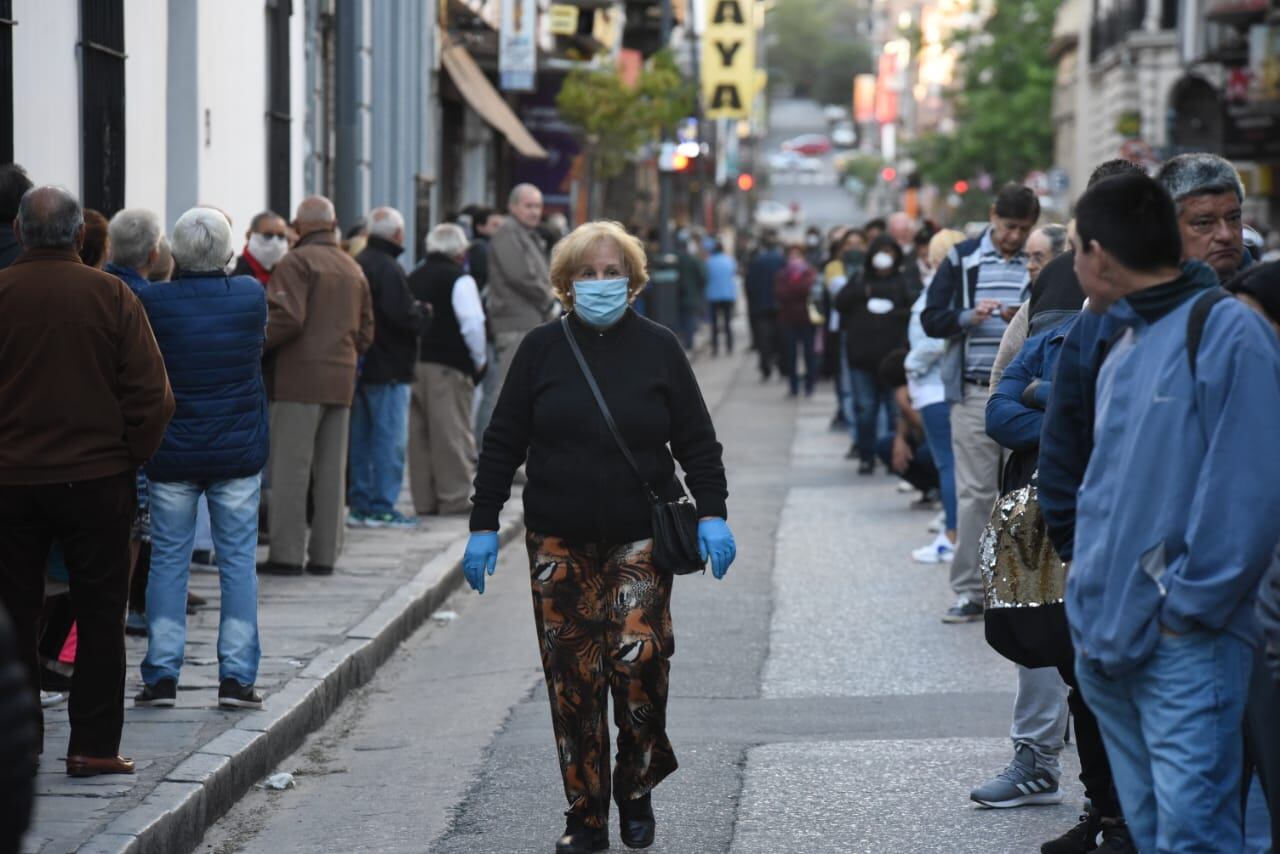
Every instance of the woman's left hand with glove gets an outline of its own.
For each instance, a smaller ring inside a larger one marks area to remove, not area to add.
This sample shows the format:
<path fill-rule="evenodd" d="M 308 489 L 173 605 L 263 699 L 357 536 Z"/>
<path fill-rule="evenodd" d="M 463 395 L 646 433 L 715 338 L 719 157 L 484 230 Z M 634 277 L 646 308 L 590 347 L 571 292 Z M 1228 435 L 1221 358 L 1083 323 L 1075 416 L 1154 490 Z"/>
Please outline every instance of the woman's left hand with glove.
<path fill-rule="evenodd" d="M 700 553 L 703 561 L 710 561 L 713 575 L 716 579 L 723 579 L 736 556 L 736 545 L 733 535 L 724 519 L 717 517 L 707 517 L 698 522 L 698 537 Z"/>

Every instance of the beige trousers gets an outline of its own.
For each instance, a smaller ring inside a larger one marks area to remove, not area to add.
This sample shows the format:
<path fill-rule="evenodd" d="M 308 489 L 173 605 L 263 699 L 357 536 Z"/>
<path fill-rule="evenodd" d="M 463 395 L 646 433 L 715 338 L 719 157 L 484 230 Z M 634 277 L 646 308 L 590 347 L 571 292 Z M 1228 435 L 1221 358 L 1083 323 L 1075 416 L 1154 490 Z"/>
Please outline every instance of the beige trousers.
<path fill-rule="evenodd" d="M 350 407 L 278 401 L 270 404 L 270 468 L 271 489 L 269 503 L 270 561 L 285 564 L 333 567 L 341 548 Z M 306 516 L 309 483 L 312 489 L 314 508 L 309 541 Z"/>
<path fill-rule="evenodd" d="M 410 409 L 408 455 L 410 487 L 416 513 L 421 515 L 469 513 L 476 448 L 471 418 L 475 387 L 471 377 L 456 369 L 435 363 L 419 362 L 416 367 Z"/>
<path fill-rule="evenodd" d="M 982 533 L 988 523 L 997 498 L 1001 460 L 1001 447 L 985 433 L 986 389 L 966 382 L 964 402 L 952 404 L 950 414 L 955 470 L 955 483 L 957 499 L 957 534 L 956 549 L 950 570 L 951 585 L 955 596 L 979 603 L 983 602 L 984 589 L 978 566 L 978 544 Z"/>

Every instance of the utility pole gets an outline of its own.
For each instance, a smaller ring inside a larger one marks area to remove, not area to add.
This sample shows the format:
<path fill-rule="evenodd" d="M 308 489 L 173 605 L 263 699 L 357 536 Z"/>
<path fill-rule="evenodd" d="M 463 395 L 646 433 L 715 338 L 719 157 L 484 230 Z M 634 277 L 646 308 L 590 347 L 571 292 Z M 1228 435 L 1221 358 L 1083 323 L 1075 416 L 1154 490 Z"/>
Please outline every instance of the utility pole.
<path fill-rule="evenodd" d="M 672 214 L 673 176 L 669 170 L 659 170 L 659 235 L 661 252 L 665 255 L 673 252 L 673 246 L 670 222 Z M 668 47 L 673 27 L 673 19 L 672 0 L 661 0 L 660 44 L 663 50 Z M 668 137 L 671 132 L 671 128 L 663 128 L 663 136 Z"/>

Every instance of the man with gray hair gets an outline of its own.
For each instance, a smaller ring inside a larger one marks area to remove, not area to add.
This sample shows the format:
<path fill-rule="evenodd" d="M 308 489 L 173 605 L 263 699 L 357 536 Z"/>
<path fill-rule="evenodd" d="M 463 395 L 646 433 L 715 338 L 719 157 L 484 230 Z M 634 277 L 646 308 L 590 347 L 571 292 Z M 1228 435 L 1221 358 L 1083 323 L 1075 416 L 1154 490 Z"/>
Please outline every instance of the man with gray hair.
<path fill-rule="evenodd" d="M 274 269 L 267 290 L 269 311 L 265 347 L 276 354 L 270 436 L 269 557 L 257 570 L 262 574 L 298 576 L 305 570 L 316 575 L 332 575 L 340 546 L 350 409 L 354 395 L 358 360 L 373 341 L 374 320 L 368 284 L 358 264 L 338 246 L 333 202 L 321 196 L 309 196 L 298 205 L 294 225 L 300 240 Z M 315 503 L 308 539 L 307 499 L 309 482 Z"/>
<path fill-rule="evenodd" d="M 431 334 L 423 337 L 419 346 L 410 418 L 409 458 L 410 486 L 416 512 L 423 515 L 469 513 L 476 448 L 470 421 L 476 381 L 486 370 L 485 316 L 475 279 L 463 267 L 469 243 L 461 227 L 451 223 L 436 226 L 426 238 L 427 260 L 408 277 L 413 296 L 429 308 L 432 317 Z"/>
<path fill-rule="evenodd" d="M 260 656 L 255 565 L 261 473 L 268 453 L 268 412 L 260 365 L 268 310 L 262 286 L 251 276 L 227 276 L 222 272 L 232 252 L 232 227 L 222 212 L 202 206 L 187 211 L 174 226 L 171 250 L 181 272 L 177 280 L 144 289 L 139 296 L 152 323 L 178 403 L 174 418 L 148 468 L 152 550 L 145 598 L 149 647 L 141 667 L 144 687 L 135 698 L 135 706 L 173 707 L 183 660 L 186 634 L 186 593 L 200 498 L 206 498 L 222 591 L 218 645 L 219 705 L 228 708 L 260 708 L 261 698 L 254 689 Z"/>
<path fill-rule="evenodd" d="M 1210 153 L 1190 153 L 1177 156 L 1162 164 L 1155 178 L 1172 196 L 1176 204 L 1183 249 L 1183 260 L 1200 260 L 1212 267 L 1223 283 L 1240 269 L 1253 262 L 1244 247 L 1242 203 L 1245 195 L 1243 184 L 1234 166 L 1226 159 Z"/>
<path fill-rule="evenodd" d="M 151 211 L 143 209 L 124 209 L 115 214 L 109 222 L 108 230 L 110 253 L 110 260 L 103 269 L 120 278 L 136 294 L 149 285 L 149 273 L 159 257 L 159 243 L 163 230 L 158 215 Z"/>
<path fill-rule="evenodd" d="M 5 354 L 5 379 L 0 384 L 0 602 L 13 618 L 33 698 L 39 698 L 37 632 L 43 602 L 46 559 L 55 540 L 62 543 L 79 641 L 69 709 L 71 732 L 66 759 L 68 775 L 133 774 L 133 761 L 118 756 L 123 722 L 125 655 L 123 623 L 129 582 L 130 530 L 135 508 L 135 472 L 157 450 L 175 406 L 162 357 L 140 301 L 118 278 L 82 264 L 78 251 L 84 239 L 84 212 L 75 197 L 60 187 L 37 187 L 23 195 L 14 226 L 25 251 L 12 266 L 0 273 L 0 351 Z"/>
<path fill-rule="evenodd" d="M 489 280 L 486 292 L 486 309 L 494 341 L 495 359 L 489 370 L 496 371 L 495 388 L 500 390 L 515 351 L 527 332 L 550 318 L 555 302 L 550 287 L 548 264 L 543 244 L 537 230 L 542 216 L 542 193 L 532 184 L 519 184 L 511 191 L 508 208 L 510 215 L 491 238 L 489 253 Z M 482 443 L 497 395 L 485 396 L 477 417 L 476 436 Z"/>
<path fill-rule="evenodd" d="M 362 365 L 351 413 L 347 524 L 353 527 L 412 528 L 417 522 L 397 512 L 396 505 L 404 478 L 410 393 L 414 372 L 420 314 L 409 289 L 406 274 L 396 259 L 404 252 L 405 224 L 402 215 L 392 207 L 377 207 L 368 215 L 368 238 L 364 249 L 355 257 L 368 282 L 375 320 L 375 337 Z"/>

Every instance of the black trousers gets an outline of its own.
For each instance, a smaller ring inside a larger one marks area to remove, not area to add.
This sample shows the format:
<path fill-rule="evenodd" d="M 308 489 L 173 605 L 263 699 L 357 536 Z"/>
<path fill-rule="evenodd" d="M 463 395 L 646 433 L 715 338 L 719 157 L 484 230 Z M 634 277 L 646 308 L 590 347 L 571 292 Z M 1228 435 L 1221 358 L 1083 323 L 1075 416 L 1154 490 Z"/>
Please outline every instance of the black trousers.
<path fill-rule="evenodd" d="M 1247 800 L 1252 774 L 1258 775 L 1269 809 L 1271 828 L 1272 850 L 1280 853 L 1280 683 L 1276 682 L 1267 666 L 1263 649 L 1256 649 L 1254 657 L 1254 664 L 1244 724 L 1245 740 L 1245 778 L 1241 797 Z"/>
<path fill-rule="evenodd" d="M 1080 780 L 1093 807 L 1105 818 L 1118 818 L 1123 816 L 1111 769 L 1096 717 L 1088 707 L 1077 685 L 1073 665 L 1067 664 L 1058 668 L 1063 679 L 1070 688 L 1068 703 L 1074 723 L 1077 748 L 1081 766 Z"/>
<path fill-rule="evenodd" d="M 136 475 L 132 470 L 110 477 L 79 482 L 37 485 L 0 485 L 0 600 L 12 618 L 20 657 L 26 669 L 30 689 L 39 704 L 38 630 L 43 602 L 47 554 L 55 540 L 62 544 L 70 581 L 72 608 L 77 628 L 77 657 L 69 706 L 71 730 L 68 754 L 107 757 L 118 755 L 123 719 L 125 668 L 124 620 L 129 582 L 130 530 L 136 504 Z"/>
<path fill-rule="evenodd" d="M 734 305 L 733 301 L 714 301 L 709 303 L 711 319 L 712 345 L 712 354 L 718 353 L 720 348 L 720 339 L 722 331 L 725 338 L 727 352 L 731 354 L 734 348 L 733 334 L 731 326 L 731 321 Z"/>
<path fill-rule="evenodd" d="M 776 311 L 753 314 L 750 319 L 759 360 L 759 369 L 763 378 L 768 379 L 775 369 L 782 371 L 780 344 L 780 333 Z"/>

